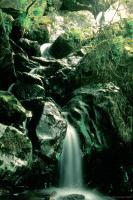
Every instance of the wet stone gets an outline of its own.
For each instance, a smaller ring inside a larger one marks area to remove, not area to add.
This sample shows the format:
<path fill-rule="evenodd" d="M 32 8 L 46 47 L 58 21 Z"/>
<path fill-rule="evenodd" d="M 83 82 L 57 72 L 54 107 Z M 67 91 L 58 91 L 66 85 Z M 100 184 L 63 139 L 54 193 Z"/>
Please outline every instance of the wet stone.
<path fill-rule="evenodd" d="M 76 194 L 72 194 L 65 196 L 61 196 L 57 199 L 60 200 L 84 200 L 85 198 L 85 196 L 84 195 Z"/>

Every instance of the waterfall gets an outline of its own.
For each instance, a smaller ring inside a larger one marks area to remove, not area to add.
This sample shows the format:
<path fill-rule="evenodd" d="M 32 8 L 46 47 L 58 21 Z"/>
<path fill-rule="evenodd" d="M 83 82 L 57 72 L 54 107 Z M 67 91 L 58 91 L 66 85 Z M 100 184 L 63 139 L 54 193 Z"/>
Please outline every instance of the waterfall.
<path fill-rule="evenodd" d="M 68 123 L 66 136 L 64 141 L 62 155 L 61 153 L 60 168 L 60 185 L 61 187 L 72 188 L 81 188 L 82 186 L 82 175 L 81 156 L 81 151 L 80 149 L 78 136 L 76 131 L 74 127 L 73 127 Z"/>

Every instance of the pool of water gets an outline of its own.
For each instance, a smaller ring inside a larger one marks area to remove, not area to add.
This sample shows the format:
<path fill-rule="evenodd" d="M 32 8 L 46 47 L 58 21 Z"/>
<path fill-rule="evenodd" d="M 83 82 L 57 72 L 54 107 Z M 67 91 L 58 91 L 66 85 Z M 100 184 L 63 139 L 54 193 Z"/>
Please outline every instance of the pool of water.
<path fill-rule="evenodd" d="M 113 198 L 105 196 L 99 193 L 95 190 L 74 189 L 70 189 L 64 188 L 62 189 L 58 188 L 48 188 L 50 189 L 37 190 L 31 191 L 27 190 L 19 192 L 7 192 L 6 190 L 5 194 L 0 194 L 0 200 L 114 200 Z M 84 197 L 83 199 L 80 197 Z"/>

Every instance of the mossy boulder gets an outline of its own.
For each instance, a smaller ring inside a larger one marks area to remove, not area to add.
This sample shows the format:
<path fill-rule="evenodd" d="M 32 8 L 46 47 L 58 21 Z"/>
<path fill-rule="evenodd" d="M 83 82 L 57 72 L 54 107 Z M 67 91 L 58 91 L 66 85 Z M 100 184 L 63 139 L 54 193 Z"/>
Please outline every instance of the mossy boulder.
<path fill-rule="evenodd" d="M 58 37 L 52 45 L 50 49 L 50 54 L 54 57 L 58 59 L 61 58 L 65 57 L 71 53 L 80 49 L 82 45 L 82 33 L 78 31 L 74 30 L 72 31 L 70 31 L 66 32 Z"/>
<path fill-rule="evenodd" d="M 0 91 L 0 122 L 6 124 L 20 124 L 25 120 L 26 116 L 26 112 L 25 110 L 19 101 L 10 93 L 6 91 Z"/>
<path fill-rule="evenodd" d="M 22 133 L 22 132 L 11 126 L 7 126 L 2 124 L 0 124 L 0 174 L 1 184 L 3 183 L 8 185 L 13 184 L 11 185 L 15 185 L 21 182 L 21 174 L 23 174 L 25 170 L 28 170 L 31 165 L 32 159 L 32 146 L 30 141 L 27 136 Z"/>
<path fill-rule="evenodd" d="M 49 33 L 47 29 L 48 28 L 43 25 L 43 24 L 39 26 L 38 24 L 37 28 L 34 24 L 32 27 L 27 33 L 25 33 L 24 37 L 25 35 L 25 37 L 34 41 L 38 41 L 39 44 L 41 44 L 45 43 L 49 41 Z"/>
<path fill-rule="evenodd" d="M 7 89 L 11 83 L 15 80 L 14 67 L 13 63 L 12 52 L 11 47 L 9 41 L 9 36 L 8 36 L 11 29 L 11 25 L 9 21 L 9 16 L 5 14 L 0 10 L 0 33 L 1 31 L 0 40 L 0 45 L 1 43 L 0 50 L 0 88 L 3 89 L 1 88 Z"/>

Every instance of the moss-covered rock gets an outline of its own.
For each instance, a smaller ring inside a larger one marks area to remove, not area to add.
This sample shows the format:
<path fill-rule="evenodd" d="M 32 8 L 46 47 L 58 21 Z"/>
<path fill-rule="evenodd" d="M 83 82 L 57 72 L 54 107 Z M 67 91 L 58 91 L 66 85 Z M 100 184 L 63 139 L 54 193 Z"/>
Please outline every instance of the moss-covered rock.
<path fill-rule="evenodd" d="M 0 91 L 0 122 L 4 123 L 5 124 L 9 124 L 9 125 L 13 123 L 18 124 L 18 125 L 24 121 L 26 117 L 26 112 L 22 105 L 21 104 L 13 95 L 6 91 Z"/>
<path fill-rule="evenodd" d="M 32 146 L 30 141 L 27 137 L 27 136 L 15 128 L 11 126 L 6 126 L 2 124 L 0 124 L 0 174 L 1 184 L 3 183 L 8 185 L 12 184 L 13 185 L 17 184 L 21 182 L 21 173 L 22 173 L 27 169 L 30 167 L 32 160 Z"/>
<path fill-rule="evenodd" d="M 82 33 L 78 31 L 74 30 L 76 31 L 73 30 L 73 31 L 66 32 L 58 37 L 56 40 L 52 45 L 50 49 L 50 54 L 54 57 L 59 59 L 60 58 L 66 57 L 68 55 L 74 51 L 75 51 L 79 50 L 82 45 Z"/>
<path fill-rule="evenodd" d="M 33 22 L 33 24 L 30 30 L 27 30 L 29 31 L 25 33 L 24 36 L 29 39 L 34 41 L 38 41 L 39 44 L 41 44 L 45 43 L 49 41 L 49 33 L 46 26 L 44 25 L 46 24 L 40 24 L 39 26 L 39 22 L 37 27 Z"/>
<path fill-rule="evenodd" d="M 9 41 L 9 35 L 8 37 L 11 28 L 11 24 L 9 22 L 9 16 L 5 14 L 0 10 L 0 33 L 1 31 L 0 40 L 0 45 L 1 43 L 0 50 L 0 88 L 3 89 L 1 88 L 7 89 L 11 83 L 15 80 L 14 66 L 13 63 L 12 52 L 11 47 Z"/>

